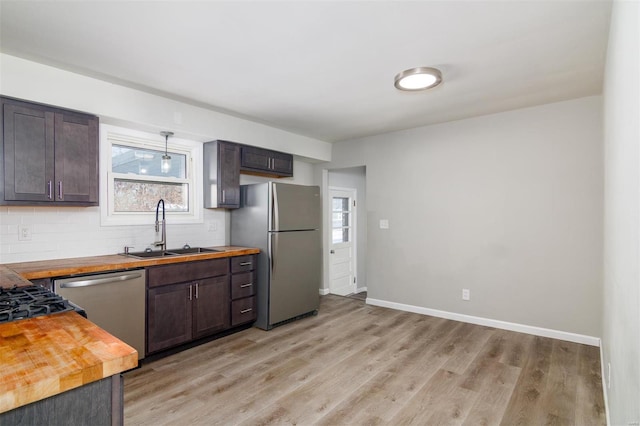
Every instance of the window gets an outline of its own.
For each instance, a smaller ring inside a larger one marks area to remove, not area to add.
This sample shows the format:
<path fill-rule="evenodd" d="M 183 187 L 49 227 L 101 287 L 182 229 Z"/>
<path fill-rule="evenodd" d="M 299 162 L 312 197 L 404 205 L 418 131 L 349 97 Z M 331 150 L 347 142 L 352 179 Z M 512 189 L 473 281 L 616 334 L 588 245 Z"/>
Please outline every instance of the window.
<path fill-rule="evenodd" d="M 350 241 L 351 224 L 350 215 L 351 217 L 350 202 L 350 198 L 346 197 L 332 197 L 332 244 L 345 243 Z"/>
<path fill-rule="evenodd" d="M 198 201 L 201 197 L 201 191 L 196 186 L 197 176 L 202 174 L 200 166 L 203 146 L 197 142 L 170 138 L 167 150 L 171 158 L 171 167 L 165 174 L 161 169 L 161 161 L 165 151 L 164 138 L 159 135 L 149 134 L 111 126 L 102 125 L 101 132 L 102 181 L 106 183 L 106 191 L 101 191 L 102 225 L 150 224 L 154 221 L 156 205 L 160 199 L 164 199 L 166 211 L 172 223 L 187 223 L 202 222 L 200 211 L 202 206 Z"/>

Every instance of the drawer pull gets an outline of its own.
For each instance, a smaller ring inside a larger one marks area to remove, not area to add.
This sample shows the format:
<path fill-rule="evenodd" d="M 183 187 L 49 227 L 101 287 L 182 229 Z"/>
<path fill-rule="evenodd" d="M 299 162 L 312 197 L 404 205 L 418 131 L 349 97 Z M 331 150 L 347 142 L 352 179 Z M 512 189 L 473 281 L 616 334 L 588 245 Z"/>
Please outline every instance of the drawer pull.
<path fill-rule="evenodd" d="M 241 310 L 240 313 L 243 314 L 250 312 L 254 309 L 250 308 L 249 308 L 247 309 Z"/>
<path fill-rule="evenodd" d="M 248 262 L 242 262 L 238 265 L 243 266 L 251 266 L 252 264 L 252 262 L 250 261 Z"/>
<path fill-rule="evenodd" d="M 249 287 L 253 285 L 253 283 L 249 283 L 247 284 L 241 285 L 240 288 L 244 288 Z"/>

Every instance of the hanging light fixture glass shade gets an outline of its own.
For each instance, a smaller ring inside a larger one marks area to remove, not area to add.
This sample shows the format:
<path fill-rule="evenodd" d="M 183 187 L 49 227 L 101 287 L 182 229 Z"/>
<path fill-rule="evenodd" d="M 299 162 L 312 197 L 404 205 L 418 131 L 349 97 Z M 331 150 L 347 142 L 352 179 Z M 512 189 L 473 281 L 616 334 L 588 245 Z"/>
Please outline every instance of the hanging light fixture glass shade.
<path fill-rule="evenodd" d="M 171 156 L 169 156 L 167 151 L 168 149 L 168 138 L 169 136 L 173 136 L 174 133 L 169 131 L 161 131 L 160 134 L 165 137 L 165 153 L 162 157 L 161 164 L 161 172 L 163 173 L 167 173 L 170 171 L 171 167 Z"/>

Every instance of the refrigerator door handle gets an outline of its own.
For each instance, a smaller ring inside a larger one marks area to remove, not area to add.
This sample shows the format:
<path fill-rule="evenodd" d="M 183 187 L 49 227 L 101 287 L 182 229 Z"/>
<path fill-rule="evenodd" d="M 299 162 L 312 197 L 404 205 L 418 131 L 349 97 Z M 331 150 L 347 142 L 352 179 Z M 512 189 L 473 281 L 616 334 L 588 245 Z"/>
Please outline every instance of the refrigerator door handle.
<path fill-rule="evenodd" d="M 272 188 L 273 200 L 272 206 L 273 210 L 273 219 L 272 230 L 276 231 L 280 231 L 279 214 L 279 207 L 277 191 L 277 185 L 273 184 L 271 184 Z"/>
<path fill-rule="evenodd" d="M 270 271 L 270 275 L 273 279 L 274 278 L 275 268 L 276 267 L 275 260 L 277 255 L 278 249 L 278 235 L 276 234 L 271 234 L 271 239 L 272 245 L 271 243 L 270 264 L 271 269 Z"/>

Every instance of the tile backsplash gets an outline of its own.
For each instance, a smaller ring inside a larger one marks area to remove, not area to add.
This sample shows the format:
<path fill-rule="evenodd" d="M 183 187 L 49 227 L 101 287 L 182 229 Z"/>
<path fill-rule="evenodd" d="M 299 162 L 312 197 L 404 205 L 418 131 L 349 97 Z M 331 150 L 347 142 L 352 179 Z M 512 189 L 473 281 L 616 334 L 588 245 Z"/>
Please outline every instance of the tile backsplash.
<path fill-rule="evenodd" d="M 0 206 L 0 263 L 10 263 L 41 260 L 103 255 L 121 253 L 125 245 L 134 247 L 133 250 L 143 250 L 155 240 L 154 221 L 150 220 L 148 225 L 122 226 L 100 226 L 100 207 L 26 207 Z M 204 223 L 196 224 L 172 224 L 170 215 L 167 219 L 167 243 L 170 248 L 180 247 L 187 243 L 192 246 L 219 246 L 228 243 L 227 233 L 228 213 L 223 210 L 203 210 Z"/>

